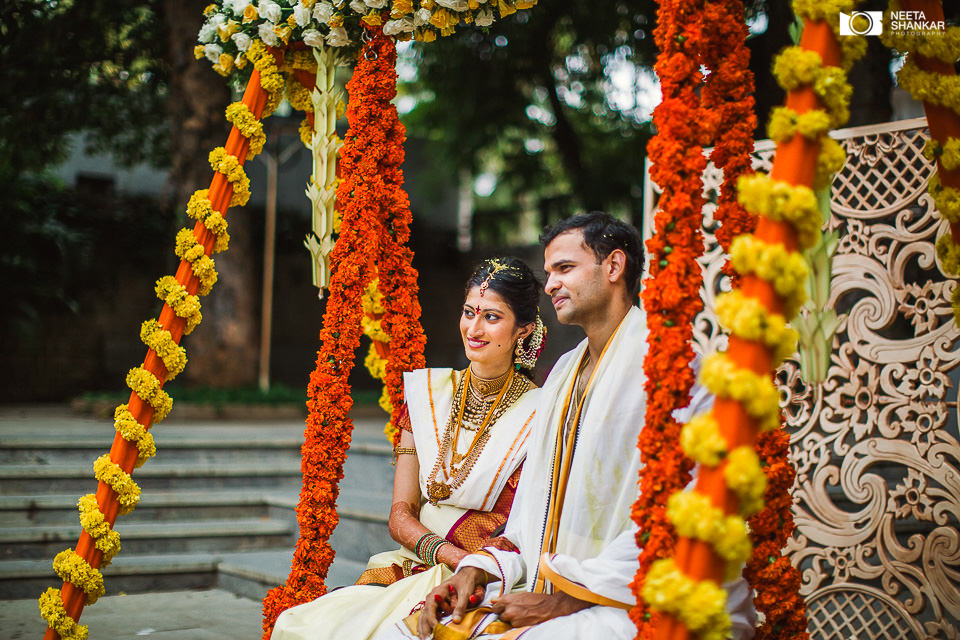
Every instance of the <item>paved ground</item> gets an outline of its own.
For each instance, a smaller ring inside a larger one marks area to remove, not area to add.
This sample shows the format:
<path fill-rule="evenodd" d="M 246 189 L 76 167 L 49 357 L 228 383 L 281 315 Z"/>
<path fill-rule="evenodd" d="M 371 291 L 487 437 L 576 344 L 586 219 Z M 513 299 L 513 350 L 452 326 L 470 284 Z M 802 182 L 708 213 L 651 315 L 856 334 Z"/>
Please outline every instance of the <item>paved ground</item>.
<path fill-rule="evenodd" d="M 208 590 L 145 594 L 106 596 L 84 609 L 81 622 L 89 627 L 91 640 L 121 640 L 143 638 L 154 640 L 259 640 L 262 636 L 260 603 L 222 590 Z M 12 640 L 41 639 L 47 627 L 40 616 L 36 599 L 0 601 L 0 636 Z"/>
<path fill-rule="evenodd" d="M 223 590 L 183 591 L 143 594 L 106 596 L 84 609 L 80 622 L 88 626 L 91 640 L 124 640 L 144 637 L 159 640 L 259 640 L 261 636 L 261 603 Z M 102 430 L 106 449 L 112 436 L 112 420 L 76 416 L 63 406 L 9 406 L 0 406 L 0 434 L 9 437 L 41 431 L 59 432 L 75 430 L 86 437 L 95 436 Z M 184 431 L 203 432 L 214 438 L 228 431 L 254 432 L 266 438 L 302 434 L 303 422 L 299 419 L 259 421 L 178 420 L 172 415 L 170 420 L 157 426 L 157 438 L 175 438 Z M 0 601 L 0 639 L 41 639 L 47 627 L 40 616 L 36 598 Z M 354 440 L 382 444 L 383 415 L 364 410 L 355 420 Z"/>

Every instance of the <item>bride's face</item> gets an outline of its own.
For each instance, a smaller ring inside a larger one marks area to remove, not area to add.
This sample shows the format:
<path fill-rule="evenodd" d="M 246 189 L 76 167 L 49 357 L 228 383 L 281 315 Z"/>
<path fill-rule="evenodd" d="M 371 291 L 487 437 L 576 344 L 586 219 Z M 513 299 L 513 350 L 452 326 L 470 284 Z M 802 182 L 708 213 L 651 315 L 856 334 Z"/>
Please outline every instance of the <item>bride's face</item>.
<path fill-rule="evenodd" d="M 503 373 L 512 365 L 514 348 L 524 330 L 517 325 L 515 315 L 508 304 L 498 293 L 488 288 L 481 297 L 479 287 L 473 287 L 469 291 L 463 306 L 459 324 L 466 356 L 470 360 L 474 373 L 483 377 L 492 377 Z"/>

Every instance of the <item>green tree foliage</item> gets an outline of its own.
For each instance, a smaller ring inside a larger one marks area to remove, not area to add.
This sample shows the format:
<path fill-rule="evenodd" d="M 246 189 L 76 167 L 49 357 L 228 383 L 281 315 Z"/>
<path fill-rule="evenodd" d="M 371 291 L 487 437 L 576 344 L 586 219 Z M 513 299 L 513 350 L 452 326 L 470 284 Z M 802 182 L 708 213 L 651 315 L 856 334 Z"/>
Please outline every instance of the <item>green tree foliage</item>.
<path fill-rule="evenodd" d="M 86 130 L 93 150 L 108 151 L 122 161 L 150 160 L 160 165 L 168 163 L 164 111 L 166 74 L 164 30 L 156 9 L 157 2 L 122 0 L 6 0 L 0 7 L 0 58 L 3 68 L 0 96 L 0 176 L 6 181 L 31 171 L 38 171 L 63 159 L 68 133 Z"/>
<path fill-rule="evenodd" d="M 640 67 L 650 67 L 654 58 L 652 35 L 652 4 L 644 0 L 618 0 L 600 5 L 591 0 L 549 0 L 482 30 L 465 28 L 455 36 L 415 47 L 416 79 L 404 88 L 418 99 L 416 106 L 406 118 L 412 134 L 433 140 L 444 169 L 467 169 L 473 176 L 489 170 L 497 174 L 498 186 L 493 197 L 480 201 L 478 213 L 509 217 L 524 208 L 537 210 L 543 223 L 582 209 L 603 209 L 640 219 L 644 145 L 652 131 L 636 105 L 611 102 L 612 75 L 618 71 L 640 80 Z"/>

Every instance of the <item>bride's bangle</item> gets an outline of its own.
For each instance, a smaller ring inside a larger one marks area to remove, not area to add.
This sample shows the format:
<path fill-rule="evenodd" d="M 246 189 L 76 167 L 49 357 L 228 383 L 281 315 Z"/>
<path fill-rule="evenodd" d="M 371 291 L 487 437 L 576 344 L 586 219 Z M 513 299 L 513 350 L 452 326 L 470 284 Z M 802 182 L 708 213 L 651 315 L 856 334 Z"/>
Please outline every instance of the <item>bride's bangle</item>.
<path fill-rule="evenodd" d="M 424 564 L 432 566 L 436 564 L 436 553 L 440 546 L 449 542 L 435 533 L 429 533 L 422 536 L 417 542 L 414 551 Z"/>
<path fill-rule="evenodd" d="M 433 552 L 432 556 L 432 560 L 431 565 L 435 565 L 439 564 L 438 557 L 438 553 L 440 548 L 447 544 L 452 544 L 448 541 L 444 540 L 438 545 L 437 545 Z"/>

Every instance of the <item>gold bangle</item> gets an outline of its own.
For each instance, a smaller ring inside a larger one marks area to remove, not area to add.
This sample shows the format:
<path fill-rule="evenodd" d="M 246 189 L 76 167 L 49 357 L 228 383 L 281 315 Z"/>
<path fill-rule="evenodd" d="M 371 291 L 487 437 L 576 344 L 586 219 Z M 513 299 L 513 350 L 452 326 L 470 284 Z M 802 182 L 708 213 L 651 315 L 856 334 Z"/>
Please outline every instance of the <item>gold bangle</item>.
<path fill-rule="evenodd" d="M 398 447 L 394 449 L 395 456 L 404 455 L 402 454 L 416 455 L 416 449 L 409 447 Z"/>

